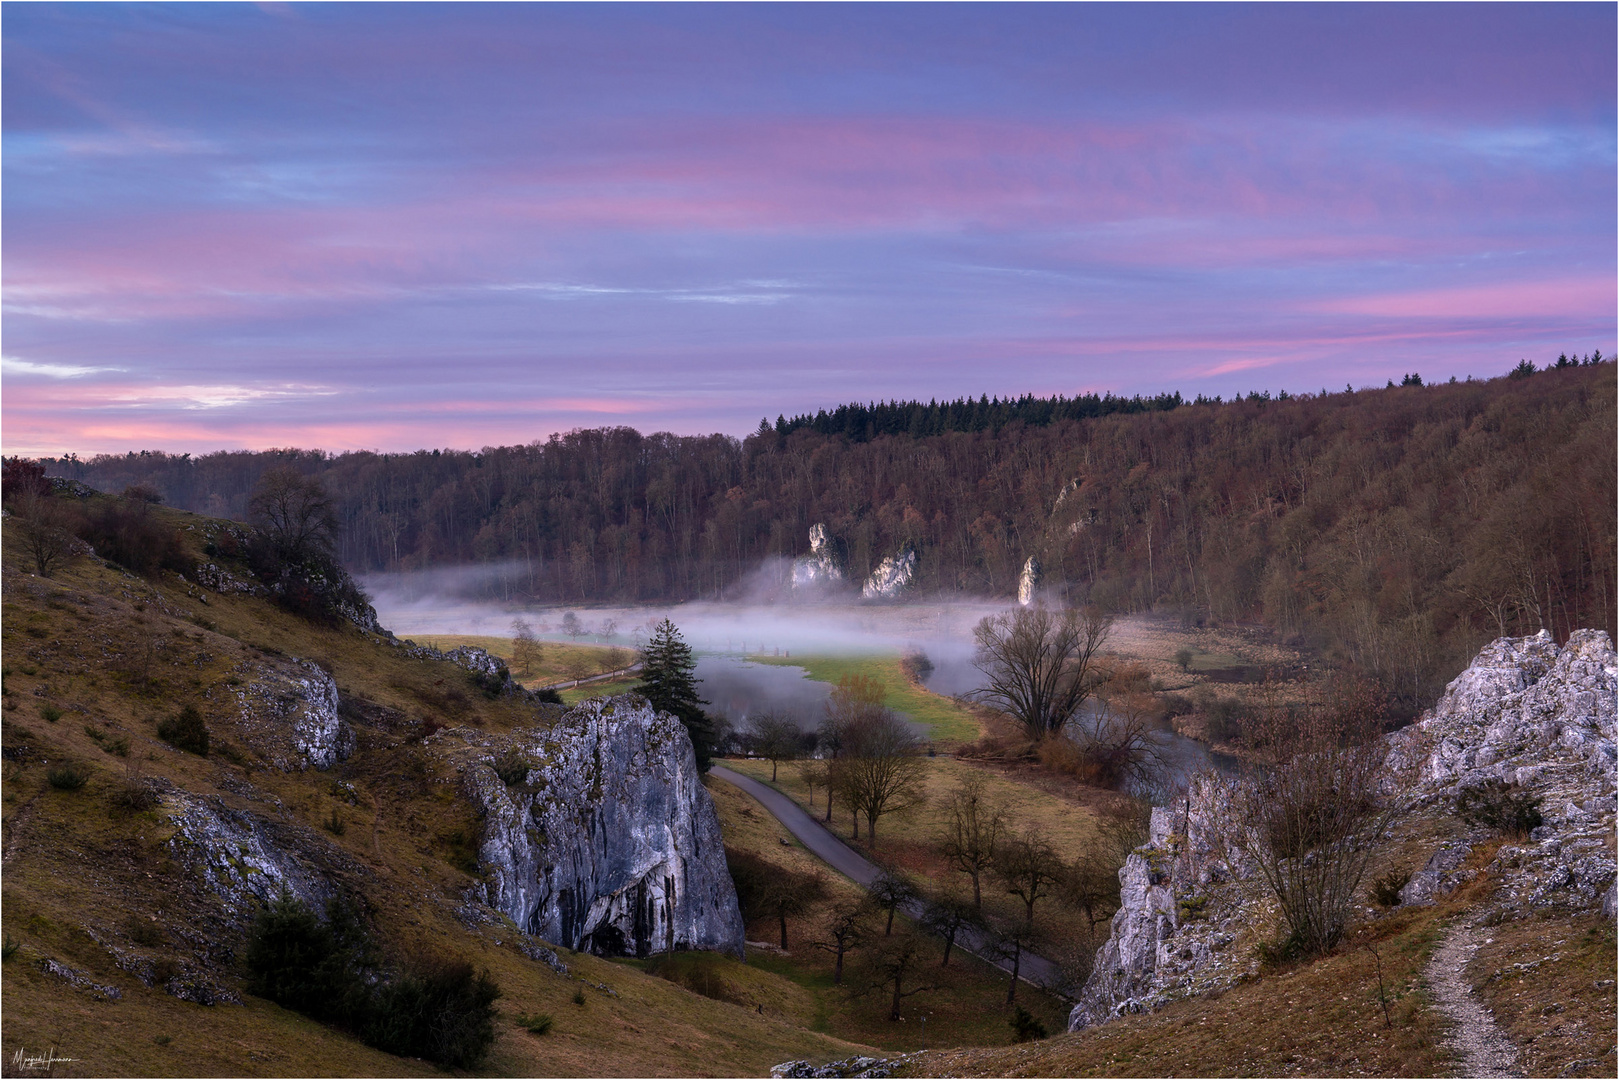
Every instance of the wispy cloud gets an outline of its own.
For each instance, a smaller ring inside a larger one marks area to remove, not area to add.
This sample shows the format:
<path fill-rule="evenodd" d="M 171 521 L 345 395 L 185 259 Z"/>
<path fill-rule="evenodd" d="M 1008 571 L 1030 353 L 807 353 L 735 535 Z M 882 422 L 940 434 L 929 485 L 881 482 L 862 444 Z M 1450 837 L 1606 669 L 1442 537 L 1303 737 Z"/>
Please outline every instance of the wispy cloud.
<path fill-rule="evenodd" d="M 57 379 L 75 379 L 103 372 L 118 372 L 126 369 L 117 367 L 30 361 L 25 359 L 4 355 L 0 360 L 0 368 L 5 374 L 16 375 L 34 375 Z"/>

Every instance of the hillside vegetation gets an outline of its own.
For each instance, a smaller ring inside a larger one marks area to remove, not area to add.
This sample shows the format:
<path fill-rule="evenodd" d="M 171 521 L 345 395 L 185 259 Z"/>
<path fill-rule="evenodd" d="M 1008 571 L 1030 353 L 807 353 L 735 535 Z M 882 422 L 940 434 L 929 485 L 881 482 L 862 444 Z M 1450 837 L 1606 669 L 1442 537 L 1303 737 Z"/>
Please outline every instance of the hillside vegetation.
<path fill-rule="evenodd" d="M 746 438 L 643 435 L 626 428 L 576 431 L 524 446 L 392 454 L 305 451 L 225 452 L 194 458 L 154 452 L 46 462 L 51 470 L 111 490 L 148 482 L 174 505 L 237 518 L 267 467 L 288 464 L 321 480 L 334 496 L 342 526 L 341 559 L 358 572 L 484 562 L 499 565 L 482 586 L 486 596 L 547 602 L 676 600 L 720 596 L 753 584 L 764 559 L 802 554 L 809 525 L 823 521 L 842 548 L 855 581 L 907 543 L 918 552 L 917 589 L 1010 595 L 1026 557 L 1041 559 L 1049 582 L 1116 610 L 1161 610 L 1197 619 L 1261 620 L 1376 675 L 1410 712 L 1427 703 L 1483 642 L 1505 634 L 1615 627 L 1615 366 L 1608 361 L 1475 382 L 1182 404 L 1097 415 L 1027 404 L 951 418 L 950 406 L 919 407 L 917 433 L 897 432 L 909 406 L 843 410 L 843 431 L 809 417 Z"/>
<path fill-rule="evenodd" d="M 788 1057 L 846 1057 L 862 1048 L 805 1029 L 795 1017 L 707 997 L 628 965 L 566 952 L 567 977 L 523 952 L 524 936 L 508 923 L 465 921 L 464 896 L 477 871 L 475 821 L 431 732 L 464 724 L 492 732 L 545 722 L 546 713 L 513 696 L 493 697 L 462 666 L 418 657 L 351 623 L 311 623 L 258 596 L 207 591 L 160 567 L 141 577 L 81 552 L 47 578 L 34 575 L 14 518 L 3 527 L 4 767 L 4 1054 L 56 1052 L 74 1073 L 97 1075 L 417 1075 L 436 1071 L 428 1063 L 391 1056 L 246 992 L 242 961 L 250 923 L 196 871 L 174 812 L 183 805 L 253 813 L 299 861 L 335 883 L 370 927 L 385 971 L 406 971 L 432 960 L 464 960 L 500 984 L 494 1043 L 478 1071 L 493 1075 L 758 1075 Z M 296 659 L 312 659 L 336 679 L 343 717 L 358 736 L 353 756 L 324 772 L 277 765 L 276 733 L 250 721 L 236 699 Z M 154 518 L 176 540 L 178 556 L 194 567 L 218 522 L 154 507 Z M 196 706 L 208 731 L 205 754 L 171 726 L 186 705 Z M 549 1033 L 535 1035 L 521 1019 L 551 1016 Z"/>

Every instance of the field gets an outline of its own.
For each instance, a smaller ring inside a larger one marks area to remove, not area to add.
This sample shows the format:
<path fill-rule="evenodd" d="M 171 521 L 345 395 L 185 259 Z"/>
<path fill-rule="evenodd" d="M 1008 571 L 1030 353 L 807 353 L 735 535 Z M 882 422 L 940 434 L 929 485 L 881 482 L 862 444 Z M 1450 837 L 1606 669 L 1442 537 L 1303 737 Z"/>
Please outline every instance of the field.
<path fill-rule="evenodd" d="M 828 896 L 805 916 L 788 920 L 788 952 L 780 952 L 778 921 L 770 917 L 749 922 L 748 939 L 766 947 L 750 947 L 747 968 L 772 973 L 799 988 L 800 992 L 787 998 L 809 1029 L 892 1052 L 924 1049 L 925 1045 L 999 1046 L 1015 1041 L 1007 1001 L 1008 975 L 959 950 L 953 950 L 948 967 L 939 966 L 942 948 L 936 940 L 925 941 L 914 984 L 935 987 L 904 999 L 901 1022 L 888 1021 L 888 998 L 879 991 L 867 991 L 860 952 L 846 958 L 845 985 L 832 985 L 833 955 L 814 944 L 823 938 L 826 911 L 839 900 L 859 899 L 861 891 L 846 879 L 829 871 L 797 843 L 782 825 L 747 795 L 713 777 L 706 782 L 714 798 L 728 846 L 752 852 L 785 869 L 805 874 L 820 874 Z M 1061 999 L 1020 982 L 1016 999 L 1051 1031 L 1062 1029 L 1068 1008 Z M 911 929 L 902 915 L 896 921 L 896 935 Z"/>
<path fill-rule="evenodd" d="M 746 657 L 750 662 L 803 668 L 811 679 L 834 684 L 847 677 L 862 676 L 876 679 L 887 689 L 884 703 L 887 707 L 908 714 L 912 720 L 926 728 L 936 747 L 942 749 L 978 738 L 981 733 L 980 725 L 969 710 L 950 698 L 932 692 L 911 682 L 906 676 L 897 655 L 834 656 L 804 656 L 791 658 L 758 655 Z"/>

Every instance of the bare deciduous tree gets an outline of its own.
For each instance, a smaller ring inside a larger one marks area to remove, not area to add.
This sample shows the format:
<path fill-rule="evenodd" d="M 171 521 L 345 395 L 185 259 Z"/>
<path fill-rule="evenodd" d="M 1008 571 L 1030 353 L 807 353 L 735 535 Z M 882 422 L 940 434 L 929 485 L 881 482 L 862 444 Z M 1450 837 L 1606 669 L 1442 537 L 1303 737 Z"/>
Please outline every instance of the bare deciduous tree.
<path fill-rule="evenodd" d="M 1030 738 L 1036 740 L 1063 730 L 1096 687 L 1098 675 L 1094 662 L 1111 629 L 1112 618 L 1097 608 L 1068 608 L 1058 613 L 1038 604 L 1032 607 L 1015 609 L 983 619 L 974 630 L 978 649 L 975 664 L 989 680 L 978 696 L 1021 722 Z"/>
<path fill-rule="evenodd" d="M 72 529 L 73 515 L 56 497 L 31 487 L 21 487 L 10 499 L 10 506 L 28 553 L 40 577 L 48 577 L 71 561 L 77 545 Z"/>
<path fill-rule="evenodd" d="M 900 1006 L 903 999 L 916 994 L 939 989 L 933 985 L 923 985 L 905 989 L 904 984 L 922 963 L 922 941 L 915 933 L 907 932 L 886 938 L 866 954 L 864 969 L 869 990 L 891 990 L 889 1020 L 894 1023 L 900 1020 Z"/>
<path fill-rule="evenodd" d="M 263 475 L 248 504 L 249 518 L 266 536 L 282 558 L 295 562 L 312 553 L 331 554 L 336 541 L 338 524 L 333 502 L 319 481 L 287 466 L 270 468 Z"/>
<path fill-rule="evenodd" d="M 877 821 L 885 814 L 904 810 L 918 803 L 923 797 L 924 759 L 920 756 L 921 746 L 917 736 L 895 713 L 877 706 L 865 711 L 845 727 L 842 734 L 842 751 L 833 761 L 834 784 L 840 795 L 856 814 L 865 816 L 868 828 L 868 839 L 874 846 Z"/>
<path fill-rule="evenodd" d="M 941 847 L 944 857 L 952 867 L 968 876 L 973 884 L 973 908 L 981 910 L 981 878 L 992 868 L 997 846 L 1004 829 L 1004 811 L 984 795 L 984 778 L 975 772 L 964 778 L 944 803 L 944 834 Z"/>
<path fill-rule="evenodd" d="M 1365 872 L 1378 851 L 1390 822 L 1390 807 L 1378 795 L 1386 753 L 1376 738 L 1381 718 L 1373 697 L 1352 686 L 1322 699 L 1309 709 L 1273 717 L 1260 739 L 1276 756 L 1275 764 L 1227 785 L 1227 841 L 1251 861 L 1279 905 L 1293 944 L 1308 955 L 1328 952 L 1342 938 Z"/>
<path fill-rule="evenodd" d="M 867 894 L 873 906 L 887 914 L 884 936 L 892 934 L 897 909 L 919 898 L 918 890 L 901 872 L 889 867 L 867 887 Z"/>
<path fill-rule="evenodd" d="M 789 717 L 770 712 L 750 715 L 747 729 L 753 752 L 769 760 L 772 765 L 772 782 L 776 782 L 779 763 L 785 760 L 795 760 L 801 751 L 800 730 L 797 723 Z"/>
<path fill-rule="evenodd" d="M 834 986 L 842 984 L 845 955 L 858 946 L 870 932 L 868 920 L 869 908 L 865 902 L 857 900 L 834 905 L 830 913 L 825 928 L 826 936 L 831 940 L 811 942 L 815 947 L 834 954 L 835 962 L 833 977 Z"/>
<path fill-rule="evenodd" d="M 977 905 L 955 894 L 945 894 L 930 901 L 924 911 L 922 922 L 926 929 L 945 940 L 941 966 L 948 966 L 949 956 L 958 937 L 964 930 L 983 929 L 984 923 Z"/>
<path fill-rule="evenodd" d="M 1050 896 L 1065 875 L 1066 867 L 1052 845 L 1032 832 L 1006 840 L 999 846 L 995 862 L 995 870 L 1007 893 L 1018 897 L 1025 905 L 1027 926 L 1032 928 L 1034 908 L 1038 900 Z"/>
<path fill-rule="evenodd" d="M 532 672 L 533 667 L 539 663 L 542 655 L 542 648 L 531 625 L 520 617 L 513 620 L 512 627 L 514 637 L 513 648 L 513 661 L 520 669 L 524 677 L 528 677 Z"/>

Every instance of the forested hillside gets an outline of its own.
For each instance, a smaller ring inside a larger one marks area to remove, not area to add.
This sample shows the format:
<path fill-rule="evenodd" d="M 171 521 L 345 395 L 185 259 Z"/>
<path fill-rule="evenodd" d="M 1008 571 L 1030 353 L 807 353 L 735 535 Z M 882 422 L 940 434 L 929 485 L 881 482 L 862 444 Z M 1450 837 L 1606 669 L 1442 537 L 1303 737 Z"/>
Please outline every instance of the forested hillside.
<path fill-rule="evenodd" d="M 860 407 L 861 431 L 828 435 L 810 417 L 768 426 L 746 439 L 640 434 L 626 427 L 577 431 L 522 446 L 412 453 L 224 452 L 197 458 L 151 453 L 47 461 L 48 470 L 112 491 L 140 481 L 155 486 L 171 505 L 240 518 L 261 472 L 287 462 L 323 481 L 340 507 L 342 560 L 359 572 L 498 561 L 515 567 L 491 586 L 504 598 L 551 602 L 680 600 L 732 594 L 769 557 L 803 554 L 809 525 L 823 521 L 844 546 L 854 580 L 905 544 L 918 551 L 917 590 L 1010 595 L 1024 559 L 1037 555 L 1051 584 L 1119 610 L 1159 610 L 1224 620 L 1259 620 L 1324 646 L 1375 674 L 1407 704 L 1425 702 L 1482 642 L 1499 635 L 1596 627 L 1615 633 L 1615 365 L 1603 362 L 1456 384 L 1186 404 L 1155 399 L 1083 420 L 1026 402 L 971 429 L 926 433 L 949 405 Z"/>

